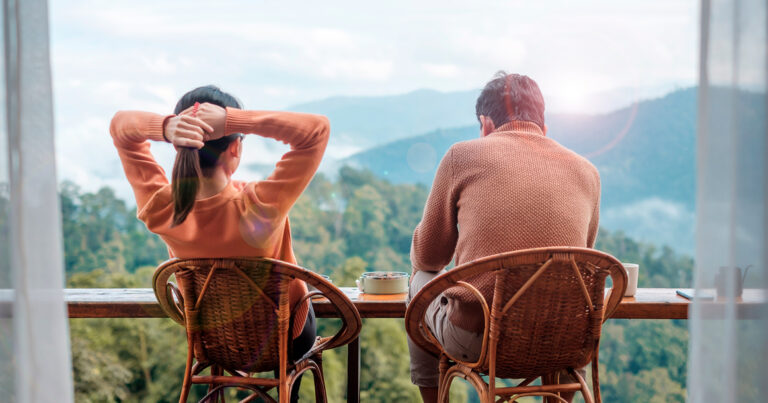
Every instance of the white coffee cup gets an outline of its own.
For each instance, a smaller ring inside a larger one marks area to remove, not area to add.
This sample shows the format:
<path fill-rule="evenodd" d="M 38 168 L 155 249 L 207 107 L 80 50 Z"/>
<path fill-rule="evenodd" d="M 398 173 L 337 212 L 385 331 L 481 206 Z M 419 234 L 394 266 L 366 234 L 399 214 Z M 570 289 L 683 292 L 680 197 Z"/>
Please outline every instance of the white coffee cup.
<path fill-rule="evenodd" d="M 634 296 L 637 290 L 638 278 L 639 265 L 634 263 L 623 263 L 623 266 L 627 273 L 628 280 L 626 290 L 624 295 L 629 297 Z"/>

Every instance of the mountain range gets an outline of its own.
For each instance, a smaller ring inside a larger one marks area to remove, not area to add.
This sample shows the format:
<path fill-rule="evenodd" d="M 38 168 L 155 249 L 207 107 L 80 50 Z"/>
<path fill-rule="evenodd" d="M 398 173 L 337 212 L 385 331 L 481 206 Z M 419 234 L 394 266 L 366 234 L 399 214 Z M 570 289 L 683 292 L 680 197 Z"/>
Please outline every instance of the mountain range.
<path fill-rule="evenodd" d="M 466 126 L 477 121 L 474 114 L 475 102 L 480 90 L 445 92 L 423 89 L 404 94 L 388 96 L 354 97 L 339 96 L 293 106 L 287 109 L 294 111 L 321 114 L 328 117 L 331 123 L 332 133 L 329 149 L 355 150 L 363 150 L 397 140 L 426 133 L 436 129 Z"/>
<path fill-rule="evenodd" d="M 651 195 L 681 203 L 692 208 L 694 199 L 694 165 L 695 153 L 696 89 L 687 89 L 672 93 L 662 98 L 640 102 L 607 114 L 590 116 L 570 115 L 554 115 L 547 118 L 548 136 L 589 159 L 601 173 L 604 203 L 610 205 L 630 203 Z M 397 183 L 431 183 L 438 162 L 452 144 L 479 137 L 479 125 L 434 130 L 425 134 L 395 141 L 354 154 L 343 161 L 349 165 L 366 168 Z"/>
<path fill-rule="evenodd" d="M 622 230 L 634 238 L 659 245 L 666 244 L 681 252 L 692 253 L 694 244 L 693 229 L 694 224 L 696 123 L 696 88 L 690 88 L 672 92 L 662 97 L 634 103 L 609 113 L 592 115 L 560 114 L 547 114 L 548 136 L 588 158 L 599 169 L 602 183 L 601 226 L 613 230 Z M 293 110 L 324 114 L 330 118 L 332 129 L 331 148 L 336 144 L 361 151 L 324 163 L 324 170 L 331 175 L 343 164 L 368 169 L 375 174 L 396 183 L 419 183 L 430 186 L 440 159 L 452 144 L 479 137 L 479 126 L 474 114 L 474 103 L 479 91 L 466 91 L 449 93 L 427 90 L 421 90 L 402 95 L 382 97 L 336 97 L 289 108 Z"/>
<path fill-rule="evenodd" d="M 588 115 L 566 114 L 547 114 L 548 136 L 589 159 L 600 171 L 602 188 L 601 207 L 601 226 L 611 230 L 621 230 L 633 238 L 660 246 L 667 245 L 679 252 L 692 254 L 694 247 L 696 154 L 697 88 L 688 88 L 674 91 L 664 96 L 633 103 L 608 113 Z M 325 114 L 330 119 L 332 131 L 330 149 L 336 147 L 358 151 L 327 158 L 321 169 L 332 176 L 342 164 L 368 169 L 378 176 L 395 183 L 418 183 L 430 186 L 439 161 L 452 144 L 479 137 L 479 126 L 474 115 L 474 104 L 479 90 L 446 93 L 429 90 L 420 90 L 403 95 L 380 97 L 337 97 L 295 106 L 291 110 Z M 745 114 L 762 112 L 754 95 L 745 94 Z M 267 171 L 269 167 L 253 167 Z"/>

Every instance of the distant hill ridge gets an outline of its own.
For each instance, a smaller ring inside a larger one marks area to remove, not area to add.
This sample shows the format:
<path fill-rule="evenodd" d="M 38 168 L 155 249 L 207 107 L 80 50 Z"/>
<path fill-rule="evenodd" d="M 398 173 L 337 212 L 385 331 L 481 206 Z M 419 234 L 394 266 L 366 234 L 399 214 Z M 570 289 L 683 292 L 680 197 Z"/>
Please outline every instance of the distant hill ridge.
<path fill-rule="evenodd" d="M 599 170 L 602 181 L 601 224 L 612 230 L 621 229 L 634 238 L 656 244 L 668 244 L 685 253 L 692 253 L 695 192 L 696 113 L 697 89 L 688 87 L 654 99 L 644 100 L 609 113 L 589 115 L 547 113 L 548 136 L 589 159 Z M 325 172 L 332 174 L 343 164 L 370 169 L 373 173 L 394 183 L 420 183 L 430 186 L 438 162 L 452 144 L 479 136 L 479 126 L 474 115 L 474 104 L 479 90 L 446 93 L 430 90 L 420 90 L 406 94 L 382 97 L 336 97 L 295 106 L 292 110 L 324 114 L 330 118 L 332 131 L 329 153 L 336 147 L 354 151 L 334 161 L 329 158 L 323 163 Z M 742 92 L 744 113 L 764 113 L 765 96 Z M 722 96 L 712 95 L 714 100 L 731 95 L 723 92 Z"/>
<path fill-rule="evenodd" d="M 696 88 L 691 88 L 673 92 L 661 98 L 643 101 L 607 114 L 595 115 L 552 115 L 547 117 L 548 136 L 588 158 L 600 170 L 602 185 L 601 224 L 612 230 L 621 229 L 634 237 L 657 244 L 669 244 L 679 251 L 691 253 L 693 249 L 693 234 L 695 186 L 695 166 Z M 453 143 L 479 137 L 479 125 L 475 122 L 467 126 L 434 130 L 422 135 L 402 139 L 357 153 L 345 159 L 342 163 L 371 170 L 377 175 L 396 183 L 420 183 L 430 186 L 438 162 Z"/>
<path fill-rule="evenodd" d="M 475 103 L 479 90 L 445 92 L 423 89 L 404 94 L 388 96 L 362 97 L 339 96 L 293 106 L 288 109 L 300 112 L 323 114 L 328 117 L 332 126 L 331 145 L 336 144 L 347 146 L 352 145 L 364 149 L 399 139 L 425 133 L 439 127 L 455 127 L 468 125 L 475 121 L 474 111 Z"/>
<path fill-rule="evenodd" d="M 694 192 L 695 122 L 696 89 L 692 88 L 674 92 L 662 98 L 644 101 L 608 114 L 591 116 L 569 115 L 551 115 L 547 119 L 548 136 L 590 159 L 601 172 L 604 203 L 610 205 L 626 203 L 652 195 L 680 202 L 692 208 Z M 480 126 L 474 124 L 470 126 L 435 130 L 429 133 L 396 141 L 355 154 L 344 161 L 349 164 L 370 169 L 378 175 L 389 178 L 393 183 L 431 183 L 437 163 L 451 145 L 457 142 L 477 138 Z M 429 159 L 431 152 L 438 156 L 433 164 L 426 169 L 424 158 Z"/>

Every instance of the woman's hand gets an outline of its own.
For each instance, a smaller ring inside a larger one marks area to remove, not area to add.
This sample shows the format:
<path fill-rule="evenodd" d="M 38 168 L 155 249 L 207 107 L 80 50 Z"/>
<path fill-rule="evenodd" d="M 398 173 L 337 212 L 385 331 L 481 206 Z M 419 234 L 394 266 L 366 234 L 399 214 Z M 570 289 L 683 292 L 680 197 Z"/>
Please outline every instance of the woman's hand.
<path fill-rule="evenodd" d="M 199 118 L 191 116 L 191 114 L 185 114 L 181 114 L 167 119 L 163 129 L 163 134 L 166 139 L 176 147 L 183 147 L 199 149 L 204 146 L 204 141 L 208 140 L 206 136 L 214 131 L 212 127 L 204 121 Z"/>
<path fill-rule="evenodd" d="M 198 105 L 196 110 L 194 106 L 188 108 L 181 113 L 181 115 L 185 115 L 194 116 L 206 123 L 207 127 L 211 127 L 211 130 L 206 130 L 203 141 L 209 141 L 219 139 L 225 135 L 226 109 L 214 104 L 208 103 L 203 103 Z"/>

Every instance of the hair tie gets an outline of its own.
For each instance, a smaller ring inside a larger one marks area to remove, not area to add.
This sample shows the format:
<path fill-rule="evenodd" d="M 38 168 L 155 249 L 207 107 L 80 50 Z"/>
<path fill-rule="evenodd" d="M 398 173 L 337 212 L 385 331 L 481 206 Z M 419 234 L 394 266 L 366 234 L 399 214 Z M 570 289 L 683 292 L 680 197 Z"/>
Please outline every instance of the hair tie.
<path fill-rule="evenodd" d="M 200 103 L 196 101 L 193 107 L 192 116 L 195 117 L 198 111 Z"/>

